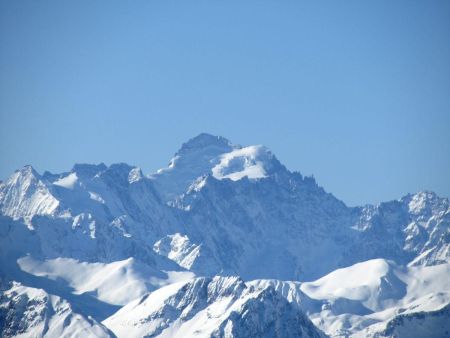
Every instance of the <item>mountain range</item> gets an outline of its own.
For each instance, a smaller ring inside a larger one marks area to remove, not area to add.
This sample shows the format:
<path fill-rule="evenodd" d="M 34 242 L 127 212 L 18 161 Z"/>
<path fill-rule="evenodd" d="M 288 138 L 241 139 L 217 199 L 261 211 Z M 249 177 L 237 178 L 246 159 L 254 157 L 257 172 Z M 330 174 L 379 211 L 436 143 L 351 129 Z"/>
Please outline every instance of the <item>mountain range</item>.
<path fill-rule="evenodd" d="M 182 145 L 166 167 L 151 174 L 144 174 L 141 169 L 123 163 L 110 165 L 77 164 L 68 172 L 39 174 L 30 165 L 18 170 L 0 185 L 0 329 L 4 337 L 55 337 L 72 336 L 87 337 L 325 337 L 450 337 L 450 201 L 429 191 L 408 194 L 398 200 L 351 208 L 319 186 L 315 179 L 289 170 L 264 146 L 239 146 L 222 137 L 200 134 Z"/>

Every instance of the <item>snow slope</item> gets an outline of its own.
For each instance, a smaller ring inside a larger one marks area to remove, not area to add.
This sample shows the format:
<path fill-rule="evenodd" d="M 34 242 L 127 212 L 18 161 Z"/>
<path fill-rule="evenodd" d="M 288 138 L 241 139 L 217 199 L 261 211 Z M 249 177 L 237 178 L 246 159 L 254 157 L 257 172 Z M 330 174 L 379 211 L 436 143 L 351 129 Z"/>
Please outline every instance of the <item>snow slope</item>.
<path fill-rule="evenodd" d="M 135 260 L 133 257 L 126 260 L 109 263 L 96 263 L 82 262 L 69 258 L 58 258 L 49 260 L 41 261 L 35 259 L 30 256 L 26 256 L 18 259 L 18 264 L 21 270 L 36 276 L 43 277 L 56 281 L 63 282 L 73 289 L 73 294 L 93 293 L 97 299 L 106 303 L 114 305 L 124 305 L 148 292 L 165 285 L 194 277 L 193 273 L 186 271 L 162 271 Z"/>
<path fill-rule="evenodd" d="M 416 319 L 425 316 L 450 304 L 450 263 L 426 267 L 401 267 L 392 262 L 381 259 L 377 259 L 356 264 L 352 266 L 336 270 L 325 276 L 313 282 L 285 282 L 274 280 L 257 280 L 247 283 L 258 288 L 273 286 L 278 293 L 307 313 L 314 323 L 327 334 L 334 337 L 344 336 L 371 337 L 381 332 L 395 332 L 388 328 L 399 324 L 395 321 L 398 316 L 405 316 Z M 406 337 L 421 337 L 421 334 L 413 335 L 409 333 Z M 448 312 L 439 316 L 441 323 Z"/>
<path fill-rule="evenodd" d="M 274 156 L 264 147 L 260 146 L 250 146 L 244 148 L 238 149 L 222 155 L 218 164 L 212 168 L 212 175 L 218 179 L 229 179 L 236 181 L 246 177 L 250 179 L 266 178 L 266 172 L 265 163 L 270 163 Z"/>

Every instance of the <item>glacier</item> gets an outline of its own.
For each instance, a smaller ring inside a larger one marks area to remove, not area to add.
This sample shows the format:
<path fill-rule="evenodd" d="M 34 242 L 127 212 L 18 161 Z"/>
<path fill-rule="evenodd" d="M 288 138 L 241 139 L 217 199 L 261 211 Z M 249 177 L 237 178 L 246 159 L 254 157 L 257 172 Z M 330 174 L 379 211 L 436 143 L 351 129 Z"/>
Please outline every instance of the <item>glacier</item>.
<path fill-rule="evenodd" d="M 126 164 L 77 164 L 68 172 L 39 174 L 31 165 L 21 168 L 0 184 L 0 275 L 1 281 L 0 328 L 4 337 L 108 336 L 211 337 L 321 337 L 327 335 L 334 337 L 420 337 L 426 329 L 430 336 L 448 336 L 450 331 L 448 314 L 450 275 L 450 201 L 428 190 L 409 194 L 397 200 L 351 208 L 319 186 L 315 179 L 287 169 L 270 150 L 261 145 L 241 146 L 219 136 L 200 134 L 182 145 L 165 168 L 146 174 L 139 168 Z"/>

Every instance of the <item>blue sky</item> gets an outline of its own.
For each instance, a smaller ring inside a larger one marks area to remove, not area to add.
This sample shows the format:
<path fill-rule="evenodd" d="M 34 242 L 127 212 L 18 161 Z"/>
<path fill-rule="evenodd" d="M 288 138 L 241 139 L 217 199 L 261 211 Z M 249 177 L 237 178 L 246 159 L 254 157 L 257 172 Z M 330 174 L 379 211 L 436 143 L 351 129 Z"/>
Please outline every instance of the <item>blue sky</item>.
<path fill-rule="evenodd" d="M 5 179 L 17 168 L 30 163 L 39 171 L 67 171 L 75 162 L 106 163 L 124 162 L 139 165 L 147 174 L 164 166 L 183 142 L 201 132 L 222 135 L 239 144 L 263 144 L 269 147 L 288 168 L 308 175 L 313 174 L 321 185 L 351 206 L 398 198 L 407 193 L 425 189 L 450 197 L 450 1 L 216 1 L 172 1 L 168 0 L 124 1 L 0 1 L 0 179 Z"/>

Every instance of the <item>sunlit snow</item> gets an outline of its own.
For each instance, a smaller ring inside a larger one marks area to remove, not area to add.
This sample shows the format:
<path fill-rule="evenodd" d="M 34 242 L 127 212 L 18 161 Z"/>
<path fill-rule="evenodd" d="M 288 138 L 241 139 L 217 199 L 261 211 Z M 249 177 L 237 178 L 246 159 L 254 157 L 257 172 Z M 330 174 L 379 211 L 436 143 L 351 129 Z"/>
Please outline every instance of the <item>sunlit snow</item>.
<path fill-rule="evenodd" d="M 247 177 L 250 179 L 254 179 L 266 177 L 263 159 L 261 158 L 265 151 L 264 147 L 260 146 L 250 146 L 240 149 L 234 150 L 221 156 L 220 163 L 212 168 L 212 173 L 215 178 L 220 179 L 228 178 L 234 181 L 242 179 L 243 177 Z"/>
<path fill-rule="evenodd" d="M 67 189 L 73 189 L 78 180 L 76 173 L 71 173 L 66 176 L 54 182 L 53 184 Z"/>

